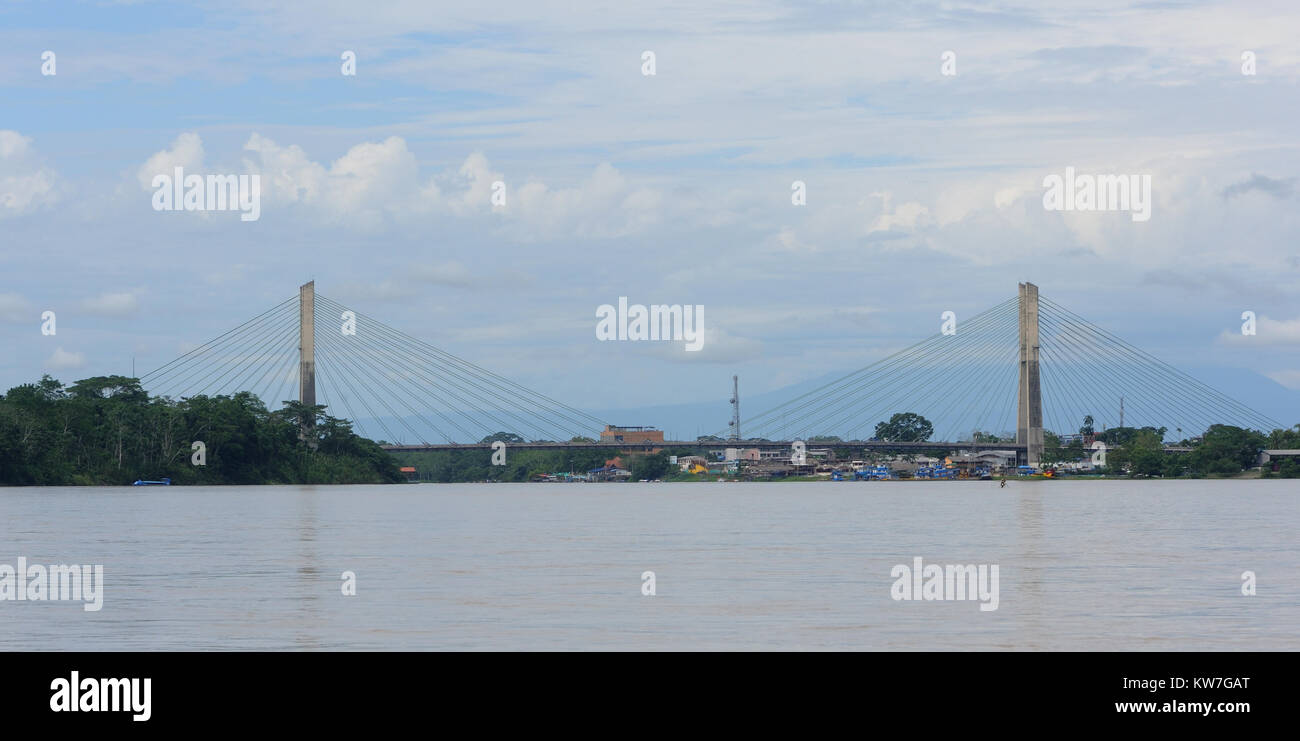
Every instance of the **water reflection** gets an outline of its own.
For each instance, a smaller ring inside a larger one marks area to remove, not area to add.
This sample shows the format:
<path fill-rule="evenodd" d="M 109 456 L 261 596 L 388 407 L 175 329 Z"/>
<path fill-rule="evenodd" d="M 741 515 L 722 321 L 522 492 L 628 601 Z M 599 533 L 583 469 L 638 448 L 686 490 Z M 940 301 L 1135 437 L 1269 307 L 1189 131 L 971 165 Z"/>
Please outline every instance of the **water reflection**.
<path fill-rule="evenodd" d="M 1043 517 L 1044 497 L 1050 495 L 1039 481 L 1031 485 L 1017 487 L 1015 506 L 1017 525 L 1017 559 L 1014 582 L 1003 582 L 1007 586 L 1012 586 L 1014 591 L 1006 595 L 1015 599 L 1013 614 L 1018 617 L 1023 644 L 1020 648 L 1031 650 L 1043 647 L 1049 626 L 1045 623 L 1042 608 L 1044 599 L 1043 584 L 1046 577 L 1043 565 L 1047 556 L 1044 552 L 1044 532 Z"/>
<path fill-rule="evenodd" d="M 321 645 L 321 619 L 320 595 L 323 587 L 319 566 L 320 558 L 317 546 L 319 497 L 317 487 L 299 487 L 296 498 L 296 525 L 298 549 L 298 559 L 296 591 L 295 647 L 305 650 L 319 649 Z"/>

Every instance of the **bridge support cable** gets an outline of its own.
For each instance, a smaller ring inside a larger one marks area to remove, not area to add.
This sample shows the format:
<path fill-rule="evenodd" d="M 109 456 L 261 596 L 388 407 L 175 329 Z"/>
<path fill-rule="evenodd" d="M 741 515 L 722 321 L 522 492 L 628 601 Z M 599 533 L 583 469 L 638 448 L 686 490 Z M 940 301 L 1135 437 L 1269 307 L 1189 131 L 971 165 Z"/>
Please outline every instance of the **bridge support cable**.
<path fill-rule="evenodd" d="M 349 335 L 344 338 L 347 343 L 366 353 L 367 357 L 383 359 L 390 371 L 410 385 L 419 400 L 432 399 L 447 410 L 446 415 L 437 405 L 426 405 L 429 410 L 465 434 L 467 442 L 473 442 L 494 432 L 519 428 L 516 432 L 532 432 L 534 437 L 545 437 L 554 434 L 554 427 L 549 431 L 537 426 L 536 421 L 523 418 L 508 410 L 503 413 L 514 421 L 507 422 L 494 414 L 494 408 L 502 405 L 503 400 L 488 398 L 458 380 L 464 376 L 455 372 L 442 374 L 445 385 L 436 378 L 442 371 L 399 343 L 381 329 L 364 324 L 356 335 Z M 479 421 L 468 412 L 472 409 L 491 420 L 494 426 L 490 428 L 480 428 L 479 433 L 471 433 L 447 415 L 452 414 L 460 416 L 472 427 L 480 425 Z M 324 299 L 322 305 L 341 312 L 345 310 L 342 306 Z M 471 401 L 462 393 L 477 399 Z"/>
<path fill-rule="evenodd" d="M 197 347 L 185 353 L 160 367 L 141 376 L 141 381 L 159 376 L 177 366 L 190 362 L 197 356 L 209 351 L 233 335 L 236 335 L 282 311 L 293 302 L 294 298 L 289 298 L 236 327 Z"/>
<path fill-rule="evenodd" d="M 211 379 L 213 374 L 239 365 L 252 348 L 265 339 L 281 331 L 288 319 L 290 312 L 282 307 L 275 314 L 265 315 L 257 321 L 248 324 L 238 333 L 229 333 L 188 353 L 181 363 L 174 362 L 141 377 L 142 384 L 148 387 L 157 395 L 196 395 L 199 383 Z"/>
<path fill-rule="evenodd" d="M 452 437 L 435 424 L 420 408 L 431 409 L 437 417 L 442 415 L 427 405 L 422 398 L 412 395 L 400 370 L 393 367 L 380 352 L 373 348 L 362 347 L 359 341 L 350 335 L 340 340 L 329 331 L 318 335 L 321 346 L 327 350 L 330 364 L 336 365 L 346 360 L 347 368 L 339 370 L 346 373 L 361 367 L 368 382 L 360 383 L 361 393 L 367 393 L 381 403 L 386 398 L 396 399 L 411 415 L 430 427 L 443 439 L 451 441 Z M 405 416 L 398 416 L 396 420 L 427 444 L 422 433 L 414 429 Z M 460 430 L 467 435 L 471 434 L 450 418 L 443 416 L 443 421 Z M 326 308 L 326 303 L 321 301 L 322 308 Z"/>
<path fill-rule="evenodd" d="M 926 362 L 931 367 L 928 372 L 921 368 L 912 368 L 898 377 L 894 385 L 895 391 L 889 396 L 882 396 L 863 414 L 858 414 L 858 424 L 848 431 L 855 438 L 864 427 L 874 430 L 874 424 L 886 421 L 896 412 L 915 412 L 930 419 L 935 426 L 935 435 L 940 439 L 955 439 L 965 431 L 957 428 L 941 409 L 946 405 L 950 410 L 954 404 L 968 405 L 972 403 L 973 379 L 983 371 L 1000 371 L 989 360 L 992 354 L 1005 347 L 1005 339 L 1013 334 L 1015 312 L 1007 309 L 974 327 L 972 321 L 964 322 L 935 359 Z"/>
<path fill-rule="evenodd" d="M 377 358 L 384 363 L 390 375 L 408 385 L 417 403 L 429 409 L 464 435 L 463 442 L 473 442 L 494 432 L 510 427 L 521 427 L 504 422 L 490 410 L 482 410 L 425 373 L 419 358 L 404 352 L 387 340 L 367 321 L 355 335 L 348 335 L 342 339 L 350 351 L 362 353 L 369 359 Z M 482 425 L 467 409 L 490 419 L 496 427 L 480 427 L 478 432 L 471 432 L 449 415 L 459 415 L 471 427 Z M 525 421 L 519 431 L 527 433 L 541 429 L 534 424 Z M 342 309 L 341 305 L 326 301 L 322 305 Z M 449 442 L 455 440 L 450 435 L 439 432 Z M 420 384 L 421 380 L 439 392 Z M 452 380 L 452 385 L 464 388 Z M 456 401 L 447 401 L 448 395 Z M 445 414 L 438 406 L 446 408 Z M 437 404 L 429 404 L 430 399 Z"/>
<path fill-rule="evenodd" d="M 1054 402 L 1054 406 L 1061 407 L 1065 402 L 1073 400 L 1086 411 L 1063 415 L 1081 420 L 1084 414 L 1090 414 L 1101 419 L 1108 419 L 1105 415 L 1118 409 L 1120 397 L 1126 393 L 1131 397 L 1136 397 L 1124 371 L 1110 355 L 1111 350 L 1080 334 L 1075 327 L 1063 323 L 1049 310 L 1044 315 L 1044 325 L 1049 329 L 1045 343 L 1049 356 L 1053 358 L 1054 365 L 1079 393 L 1070 393 Z M 1145 411 L 1146 405 L 1139 401 L 1134 410 Z M 1151 393 L 1148 386 L 1140 395 L 1144 397 Z M 1208 424 L 1208 417 L 1203 422 Z"/>
<path fill-rule="evenodd" d="M 1005 347 L 999 352 L 994 350 L 988 359 L 983 376 L 974 383 L 975 394 L 966 402 L 958 395 L 953 395 L 952 404 L 936 418 L 945 419 L 951 415 L 956 419 L 953 425 L 954 435 L 950 439 L 961 440 L 966 433 L 985 432 L 997 434 L 1010 429 L 1010 408 L 1005 408 L 1007 423 L 1004 427 L 997 413 L 997 403 L 1011 376 L 1010 369 L 1017 360 L 1018 347 Z M 965 405 L 965 411 L 960 410 L 961 405 Z"/>
<path fill-rule="evenodd" d="M 226 385 L 221 383 L 234 374 L 237 379 L 250 367 L 271 357 L 278 357 L 286 345 L 293 345 L 287 338 L 287 333 L 292 327 L 292 318 L 296 311 L 291 298 L 267 311 L 153 371 L 141 376 L 141 384 L 157 396 L 193 396 L 205 392 L 216 384 L 218 392 Z"/>
<path fill-rule="evenodd" d="M 472 429 L 482 430 L 482 438 L 499 431 L 538 435 L 539 439 L 593 436 L 605 423 L 591 415 L 561 403 L 390 327 L 364 314 L 318 294 L 317 299 L 321 306 L 337 314 L 350 310 L 357 319 L 356 335 L 334 338 L 356 343 L 358 351 L 364 349 L 388 364 L 412 390 L 417 390 L 425 400 L 424 407 L 431 401 L 444 418 L 456 415 L 465 419 Z M 477 442 L 478 437 L 465 442 Z"/>
<path fill-rule="evenodd" d="M 1090 414 L 1104 423 L 1117 421 L 1109 415 L 1117 412 L 1121 398 L 1126 398 L 1131 418 L 1138 417 L 1156 419 L 1162 416 L 1156 403 L 1157 398 L 1166 396 L 1168 392 L 1143 377 L 1140 368 L 1126 368 L 1115 358 L 1110 356 L 1112 350 L 1081 335 L 1072 327 L 1060 325 L 1052 318 L 1045 318 L 1044 323 L 1055 336 L 1046 341 L 1052 349 L 1050 354 L 1058 365 L 1067 372 L 1073 370 L 1087 411 L 1072 415 L 1081 421 L 1083 414 Z M 1204 427 L 1211 423 L 1210 417 L 1195 413 L 1181 412 L 1189 418 L 1178 423 Z M 1059 407 L 1066 399 L 1062 399 L 1053 403 Z"/>
<path fill-rule="evenodd" d="M 1018 364 L 1026 361 L 1022 354 L 1024 300 L 1010 299 L 959 324 L 956 335 L 937 334 L 863 368 L 742 421 L 750 440 L 835 435 L 850 440 L 898 412 L 916 412 L 933 422 L 935 439 L 960 440 L 975 429 L 999 433 L 1014 429 L 1022 402 L 1024 377 L 1017 382 Z M 1024 283 L 1022 293 L 1029 290 L 1029 362 L 1039 369 L 1043 419 L 1058 435 L 1071 433 L 1087 414 L 1102 423 L 1116 423 L 1122 397 L 1127 427 L 1147 426 L 1196 434 L 1219 422 L 1268 431 L 1282 425 L 1111 334 L 1037 293 L 1036 287 Z"/>
<path fill-rule="evenodd" d="M 1042 298 L 1045 332 L 1043 345 L 1051 361 L 1053 375 L 1068 384 L 1070 391 L 1047 400 L 1058 409 L 1055 416 L 1080 420 L 1085 415 L 1116 424 L 1121 396 L 1125 406 L 1125 427 L 1165 427 L 1167 432 L 1182 429 L 1185 434 L 1198 434 L 1214 423 L 1227 424 L 1267 431 L 1282 426 L 1277 422 L 1216 390 L 1093 324 L 1058 304 Z"/>
<path fill-rule="evenodd" d="M 267 339 L 265 343 L 257 347 L 244 359 L 248 367 L 246 372 L 238 372 L 224 374 L 199 391 L 205 394 L 210 387 L 214 395 L 224 393 L 229 389 L 232 394 L 244 390 L 250 391 L 265 379 L 265 375 L 271 367 L 272 362 L 278 356 L 283 357 L 286 348 L 293 348 L 297 328 L 291 324 L 284 331 Z"/>
<path fill-rule="evenodd" d="M 1009 299 L 960 323 L 954 335 L 938 333 L 914 345 L 745 421 L 749 436 L 764 438 L 781 436 L 793 432 L 802 437 L 818 434 L 839 434 L 846 431 L 850 437 L 900 411 L 924 412 L 916 404 L 931 412 L 940 405 L 954 407 L 968 394 L 961 380 L 962 373 L 973 367 L 982 374 L 994 375 L 1001 371 L 995 359 L 1009 351 L 1013 343 L 1018 300 Z M 988 383 L 981 374 L 980 392 L 988 390 Z M 774 430 L 785 430 L 781 435 L 772 434 Z M 901 404 L 910 408 L 893 408 Z"/>
<path fill-rule="evenodd" d="M 446 432 L 433 421 L 433 416 L 441 417 L 443 422 L 462 431 L 467 437 L 471 434 L 459 426 L 455 420 L 442 414 L 439 410 L 427 404 L 420 404 L 418 398 L 415 405 L 433 412 L 432 416 L 426 415 L 412 406 L 412 399 L 409 390 L 403 388 L 399 395 L 405 407 L 415 415 L 422 423 L 427 425 L 440 437 L 446 441 L 451 441 L 455 438 Z M 377 356 L 372 352 L 361 352 L 355 347 L 338 348 L 331 339 L 321 344 L 329 348 L 328 364 L 336 364 L 335 356 L 343 356 L 356 357 L 362 365 Z M 400 375 L 395 376 L 386 364 L 383 373 L 393 385 L 400 386 Z M 381 387 L 361 384 L 362 390 L 378 397 Z M 323 379 L 322 389 L 329 380 Z M 416 435 L 423 440 L 423 435 L 417 432 Z"/>
<path fill-rule="evenodd" d="M 285 354 L 283 363 L 278 366 L 276 374 L 272 376 L 270 385 L 265 389 L 268 394 L 274 386 L 274 395 L 259 394 L 264 401 L 270 399 L 267 403 L 268 408 L 274 408 L 286 401 L 282 395 L 287 384 L 298 377 L 297 362 L 297 356 L 294 352 L 294 348 L 290 348 Z M 279 384 L 274 383 L 276 378 L 280 380 Z"/>
<path fill-rule="evenodd" d="M 265 359 L 265 354 L 272 348 L 291 342 L 295 328 L 290 322 L 279 327 L 270 329 L 262 336 L 253 340 L 252 346 L 213 365 L 207 374 L 189 383 L 190 395 L 216 395 L 239 376 L 255 364 Z"/>
<path fill-rule="evenodd" d="M 1065 310 L 1056 308 L 1078 327 L 1092 335 L 1099 344 L 1110 344 L 1119 349 L 1131 364 L 1139 368 L 1145 377 L 1163 385 L 1170 397 L 1184 408 L 1195 411 L 1200 410 L 1204 419 L 1212 422 L 1227 419 L 1240 420 L 1251 426 L 1278 425 L 1276 421 L 1236 401 L 1153 356 L 1108 333 Z M 1187 404 L 1183 401 L 1187 396 L 1203 402 L 1198 405 Z"/>
<path fill-rule="evenodd" d="M 861 396 L 863 392 L 881 385 L 911 363 L 930 357 L 940 348 L 947 336 L 939 333 L 874 363 L 748 419 L 745 423 L 752 437 L 769 437 L 773 428 L 789 430 L 791 413 L 795 415 L 796 429 L 802 432 L 807 415 L 843 404 L 845 400 Z M 975 323 L 983 322 L 987 316 L 1013 303 L 1009 301 L 969 320 Z"/>
<path fill-rule="evenodd" d="M 981 400 L 980 392 L 1008 373 L 1005 358 L 1010 356 L 1004 340 L 1013 334 L 1013 312 L 1007 310 L 997 322 L 986 327 L 971 328 L 963 324 L 962 329 L 976 338 L 964 348 L 955 347 L 943 360 L 946 370 L 944 375 L 935 382 L 921 389 L 919 395 L 893 401 L 894 405 L 917 406 L 932 399 L 938 403 L 947 400 L 947 406 L 922 406 L 930 410 L 935 421 L 943 425 L 936 432 L 947 432 L 941 439 L 957 439 L 968 430 L 964 427 L 966 414 L 960 414 L 956 411 L 963 407 L 969 410 Z M 974 426 L 979 426 L 988 420 L 976 418 Z M 887 408 L 877 414 L 892 414 Z"/>
<path fill-rule="evenodd" d="M 359 431 L 362 436 L 373 439 L 379 439 L 374 435 L 370 434 L 361 418 L 351 405 L 351 399 L 344 393 L 342 388 L 337 388 L 333 398 L 338 398 L 342 410 L 346 410 L 348 419 L 355 430 Z M 317 369 L 320 382 L 321 399 L 325 402 L 327 410 L 334 412 L 334 416 L 338 416 L 339 408 L 334 407 L 329 389 L 335 385 L 329 374 L 329 364 L 319 364 Z"/>
<path fill-rule="evenodd" d="M 383 429 L 387 442 L 396 442 L 400 439 L 385 422 L 383 417 L 375 413 L 374 409 L 369 406 L 366 395 L 359 392 L 354 381 L 358 380 L 354 374 L 350 373 L 343 362 L 334 362 L 330 354 L 323 344 L 317 356 L 317 365 L 328 367 L 337 372 L 338 376 L 351 395 L 369 415 L 369 419 Z M 358 418 L 354 417 L 353 424 L 359 424 Z"/>
<path fill-rule="evenodd" d="M 1087 404 L 1082 401 L 1088 396 L 1083 390 L 1086 385 L 1085 379 L 1079 376 L 1076 363 L 1070 362 L 1059 352 L 1054 342 L 1048 341 L 1040 346 L 1044 361 L 1042 365 L 1043 396 L 1049 403 L 1044 406 L 1044 417 L 1052 420 L 1051 430 L 1058 434 L 1070 434 L 1073 429 L 1071 410 L 1087 409 Z M 1060 333 L 1050 312 L 1040 312 L 1040 320 L 1046 336 L 1060 335 Z M 1083 413 L 1078 413 L 1077 420 L 1082 425 Z"/>
<path fill-rule="evenodd" d="M 428 441 L 410 424 L 407 415 L 400 414 L 388 403 L 391 399 L 418 417 L 418 413 L 409 404 L 404 395 L 396 390 L 392 379 L 371 363 L 350 353 L 348 348 L 341 348 L 332 341 L 322 340 L 332 335 L 328 332 L 318 334 L 318 349 L 325 350 L 330 362 L 346 377 L 350 375 L 352 380 L 359 382 L 357 387 L 372 398 L 389 413 L 389 418 L 410 432 L 422 443 L 427 445 Z M 395 436 L 390 442 L 401 442 L 401 438 Z"/>
<path fill-rule="evenodd" d="M 309 363 L 320 378 L 320 395 L 325 404 L 341 403 L 358 431 L 376 424 L 391 441 L 399 442 L 396 429 L 427 445 L 428 430 L 449 443 L 474 443 L 503 431 L 538 440 L 567 440 L 574 437 L 593 437 L 607 424 L 593 416 L 530 389 L 386 325 L 360 312 L 353 312 L 363 327 L 356 335 L 339 333 L 316 320 L 316 311 L 344 313 L 348 307 L 315 293 L 310 283 L 293 296 L 141 377 L 141 382 L 153 395 L 187 397 L 245 391 L 262 398 L 268 409 L 278 408 L 285 385 L 301 377 L 305 341 L 311 343 L 310 355 L 321 361 Z"/>

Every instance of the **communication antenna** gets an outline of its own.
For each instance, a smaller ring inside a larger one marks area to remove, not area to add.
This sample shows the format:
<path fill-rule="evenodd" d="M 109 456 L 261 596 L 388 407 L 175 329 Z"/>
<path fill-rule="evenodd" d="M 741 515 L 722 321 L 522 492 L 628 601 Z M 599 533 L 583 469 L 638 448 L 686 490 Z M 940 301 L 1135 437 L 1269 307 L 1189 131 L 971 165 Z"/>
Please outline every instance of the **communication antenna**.
<path fill-rule="evenodd" d="M 738 376 L 733 375 L 733 393 L 730 402 L 733 408 L 733 412 L 732 419 L 729 425 L 731 429 L 730 439 L 735 440 L 741 439 L 740 434 L 740 412 L 739 403 Z"/>

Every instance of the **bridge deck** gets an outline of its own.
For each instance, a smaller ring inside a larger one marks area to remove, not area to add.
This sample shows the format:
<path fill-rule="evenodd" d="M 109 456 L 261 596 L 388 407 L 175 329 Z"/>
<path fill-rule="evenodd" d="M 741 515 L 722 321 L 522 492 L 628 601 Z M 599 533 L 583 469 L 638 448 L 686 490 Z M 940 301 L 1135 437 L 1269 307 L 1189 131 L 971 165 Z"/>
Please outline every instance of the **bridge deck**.
<path fill-rule="evenodd" d="M 579 449 L 648 451 L 653 449 L 674 448 L 737 448 L 790 449 L 794 441 L 772 441 L 733 440 L 729 441 L 667 441 L 650 443 L 605 441 L 589 442 L 526 442 L 506 443 L 510 449 L 547 449 L 552 450 Z M 957 449 L 1026 451 L 1026 445 L 1014 443 L 930 442 L 896 442 L 874 441 L 840 442 L 804 442 L 809 449 L 822 448 L 844 448 L 890 450 L 914 450 Z M 476 450 L 490 450 L 492 443 L 390 445 L 381 446 L 386 450 L 395 451 Z"/>

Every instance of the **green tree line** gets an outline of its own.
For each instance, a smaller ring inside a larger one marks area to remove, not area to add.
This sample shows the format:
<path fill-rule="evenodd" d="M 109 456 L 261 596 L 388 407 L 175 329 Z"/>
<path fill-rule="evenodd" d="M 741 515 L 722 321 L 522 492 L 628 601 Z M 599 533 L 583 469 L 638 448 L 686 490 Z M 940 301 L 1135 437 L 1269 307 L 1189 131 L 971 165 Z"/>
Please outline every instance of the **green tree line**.
<path fill-rule="evenodd" d="M 1197 439 L 1183 439 L 1175 447 L 1190 448 L 1190 452 L 1177 452 L 1166 450 L 1164 440 L 1168 429 L 1148 427 L 1138 428 L 1125 427 L 1111 428 L 1094 436 L 1106 446 L 1105 459 L 1107 472 L 1146 476 L 1185 476 L 1234 475 L 1256 466 L 1261 449 L 1300 449 L 1300 425 L 1267 433 L 1224 424 L 1213 424 Z M 1085 460 L 1094 453 L 1078 440 L 1063 445 L 1060 436 L 1045 431 L 1043 459 L 1046 464 Z M 1300 477 L 1300 466 L 1293 457 L 1281 461 L 1277 475 L 1290 478 Z M 1091 435 L 1091 418 L 1080 432 Z"/>
<path fill-rule="evenodd" d="M 178 400 L 150 396 L 134 377 L 104 376 L 85 379 L 67 386 L 46 375 L 40 382 L 13 387 L 0 398 L 0 485 L 119 485 L 167 477 L 180 484 L 269 484 L 390 483 L 404 480 L 393 458 L 374 442 L 354 434 L 350 422 L 325 414 L 324 407 L 287 402 L 281 410 L 269 411 L 258 397 L 246 391 L 229 396 L 199 396 Z M 192 443 L 199 441 L 205 445 L 205 465 L 194 465 Z M 303 421 L 315 421 L 308 436 L 299 434 Z"/>

